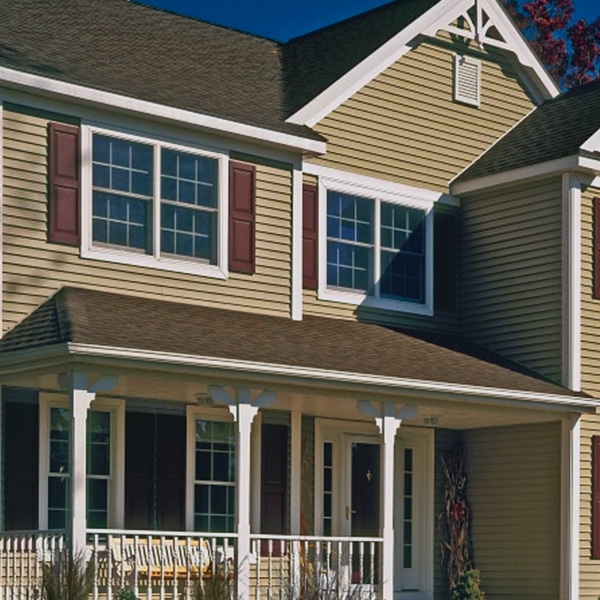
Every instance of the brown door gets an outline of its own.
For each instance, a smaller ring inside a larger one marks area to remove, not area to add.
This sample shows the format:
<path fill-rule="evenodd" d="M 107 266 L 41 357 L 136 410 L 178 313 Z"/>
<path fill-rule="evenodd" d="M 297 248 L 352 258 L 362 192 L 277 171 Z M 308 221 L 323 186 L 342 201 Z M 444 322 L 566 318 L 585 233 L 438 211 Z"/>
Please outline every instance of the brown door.
<path fill-rule="evenodd" d="M 183 530 L 185 526 L 185 446 L 186 433 L 185 416 L 130 412 L 126 414 L 125 457 L 125 525 L 127 529 L 172 530 Z"/>

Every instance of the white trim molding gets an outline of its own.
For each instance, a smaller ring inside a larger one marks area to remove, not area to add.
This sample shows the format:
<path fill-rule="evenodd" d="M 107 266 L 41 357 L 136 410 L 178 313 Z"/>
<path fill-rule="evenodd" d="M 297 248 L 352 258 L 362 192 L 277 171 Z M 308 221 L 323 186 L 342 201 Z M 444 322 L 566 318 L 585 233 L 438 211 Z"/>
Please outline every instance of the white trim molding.
<path fill-rule="evenodd" d="M 561 540 L 560 597 L 566 600 L 578 600 L 579 596 L 580 540 L 580 501 L 581 481 L 580 477 L 581 461 L 581 425 L 580 414 L 571 414 L 563 419 L 561 437 Z"/>
<path fill-rule="evenodd" d="M 339 106 L 356 92 L 417 45 L 420 36 L 435 36 L 440 29 L 447 28 L 455 19 L 464 14 L 474 5 L 485 10 L 490 22 L 504 38 L 505 42 L 498 42 L 488 37 L 486 43 L 496 45 L 514 54 L 529 73 L 536 89 L 546 99 L 557 96 L 560 90 L 504 10 L 496 0 L 442 0 L 406 27 L 290 117 L 288 122 L 312 127 Z"/>
<path fill-rule="evenodd" d="M 562 384 L 569 389 L 576 392 L 581 390 L 581 183 L 576 174 L 566 173 L 562 177 Z"/>
<path fill-rule="evenodd" d="M 553 175 L 560 175 L 569 171 L 576 171 L 593 175 L 600 173 L 600 160 L 583 157 L 577 155 L 573 155 L 566 157 L 552 160 L 491 175 L 480 177 L 462 182 L 451 183 L 450 188 L 453 195 L 460 196 L 470 193 L 526 181 Z"/>
<path fill-rule="evenodd" d="M 0 66 L 0 84 L 15 88 L 53 97 L 71 98 L 93 106 L 103 106 L 167 120 L 189 126 L 196 126 L 237 137 L 242 137 L 274 145 L 302 151 L 323 154 L 326 150 L 325 142 L 302 137 L 212 116 L 116 94 L 27 73 Z"/>

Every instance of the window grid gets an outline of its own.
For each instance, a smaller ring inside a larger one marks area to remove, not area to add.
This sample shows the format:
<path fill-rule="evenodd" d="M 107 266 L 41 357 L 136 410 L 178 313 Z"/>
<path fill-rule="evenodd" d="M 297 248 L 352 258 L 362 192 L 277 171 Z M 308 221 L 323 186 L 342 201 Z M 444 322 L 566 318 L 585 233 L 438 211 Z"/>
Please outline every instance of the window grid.
<path fill-rule="evenodd" d="M 324 442 L 323 447 L 323 535 L 330 536 L 333 534 L 333 442 Z"/>
<path fill-rule="evenodd" d="M 216 264 L 218 255 L 218 183 L 219 167 L 217 158 L 162 147 L 159 143 L 140 143 L 93 132 L 92 185 L 92 242 L 146 253 L 159 259 L 161 255 Z"/>
<path fill-rule="evenodd" d="M 227 422 L 196 420 L 194 500 L 194 527 L 195 531 L 220 532 L 231 532 L 234 528 L 235 506 L 235 437 L 233 425 Z"/>
<path fill-rule="evenodd" d="M 420 303 L 424 303 L 426 295 L 426 234 L 425 229 L 426 211 L 370 198 L 362 198 L 329 190 L 327 196 L 327 272 L 326 279 L 328 287 L 362 291 L 373 297 Z"/>
<path fill-rule="evenodd" d="M 404 504 L 403 517 L 403 567 L 409 569 L 413 567 L 413 503 L 414 498 L 413 494 L 414 474 L 413 466 L 414 462 L 414 454 L 412 448 L 404 448 L 404 489 L 403 500 Z"/>

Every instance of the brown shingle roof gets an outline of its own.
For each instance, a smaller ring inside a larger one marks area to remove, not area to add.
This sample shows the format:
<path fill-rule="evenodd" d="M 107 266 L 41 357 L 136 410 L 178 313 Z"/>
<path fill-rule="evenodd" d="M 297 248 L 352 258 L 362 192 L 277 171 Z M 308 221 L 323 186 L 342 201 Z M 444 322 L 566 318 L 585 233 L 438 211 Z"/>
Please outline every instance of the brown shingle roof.
<path fill-rule="evenodd" d="M 600 128 L 600 80 L 567 91 L 555 98 L 545 102 L 537 108 L 503 138 L 483 155 L 455 181 L 460 182 L 508 171 L 578 154 L 582 144 Z"/>
<path fill-rule="evenodd" d="M 309 316 L 300 321 L 282 318 L 75 288 L 63 288 L 0 340 L 0 355 L 20 350 L 44 347 L 68 342 L 117 348 L 215 358 L 379 376 L 558 395 L 575 395 L 568 390 L 545 380 L 480 347 L 455 337 L 401 331 L 379 325 Z"/>

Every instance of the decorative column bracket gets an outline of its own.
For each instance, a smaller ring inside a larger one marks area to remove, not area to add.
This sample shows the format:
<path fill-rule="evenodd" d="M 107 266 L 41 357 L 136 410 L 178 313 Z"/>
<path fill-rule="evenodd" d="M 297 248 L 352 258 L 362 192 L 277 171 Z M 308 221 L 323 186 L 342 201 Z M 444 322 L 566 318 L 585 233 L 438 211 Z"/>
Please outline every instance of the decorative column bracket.
<path fill-rule="evenodd" d="M 382 579 L 381 588 L 381 600 L 393 600 L 394 588 L 394 531 L 393 527 L 394 507 L 395 437 L 403 419 L 414 419 L 417 413 L 417 407 L 413 405 L 405 405 L 399 409 L 393 403 L 375 403 L 367 401 L 359 401 L 359 408 L 363 414 L 373 417 L 382 437 L 381 458 L 381 479 L 382 483 L 381 496 L 381 506 L 380 535 L 382 539 L 381 568 Z"/>
<path fill-rule="evenodd" d="M 86 546 L 87 508 L 87 475 L 86 471 L 87 459 L 87 422 L 88 410 L 97 393 L 110 391 L 114 389 L 117 383 L 117 377 L 113 375 L 102 376 L 89 385 L 89 374 L 84 371 L 75 371 L 58 375 L 58 383 L 61 389 L 69 392 L 70 426 L 69 446 L 70 506 L 68 521 L 68 530 L 71 550 L 75 554 L 84 550 Z"/>
<path fill-rule="evenodd" d="M 209 394 L 215 402 L 227 405 L 236 424 L 236 510 L 238 539 L 237 544 L 237 599 L 242 600 L 250 600 L 250 563 L 252 559 L 250 533 L 251 463 L 251 430 L 254 419 L 260 408 L 267 408 L 273 405 L 276 398 L 276 392 L 265 390 L 253 398 L 251 389 L 245 388 L 236 389 L 235 399 L 221 386 L 209 386 Z"/>

